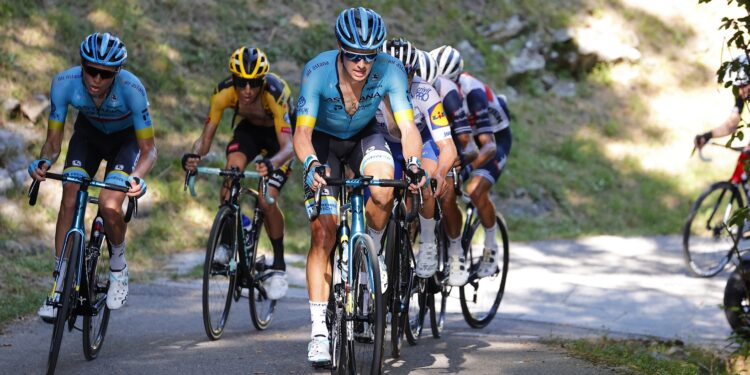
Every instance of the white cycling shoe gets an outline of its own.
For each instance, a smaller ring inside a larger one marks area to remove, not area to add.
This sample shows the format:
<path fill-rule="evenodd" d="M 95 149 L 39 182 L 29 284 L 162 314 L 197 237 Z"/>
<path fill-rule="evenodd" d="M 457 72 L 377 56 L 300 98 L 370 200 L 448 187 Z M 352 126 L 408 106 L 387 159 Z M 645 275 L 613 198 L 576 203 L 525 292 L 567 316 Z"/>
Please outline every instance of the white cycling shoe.
<path fill-rule="evenodd" d="M 433 276 L 437 269 L 438 264 L 437 253 L 437 244 L 432 242 L 428 243 L 420 243 L 420 250 L 416 257 L 416 275 L 421 278 L 428 278 Z"/>
<path fill-rule="evenodd" d="M 498 269 L 497 248 L 485 248 L 483 252 L 483 256 L 481 261 L 477 270 L 477 276 L 481 278 L 493 275 Z"/>
<path fill-rule="evenodd" d="M 457 286 L 459 287 L 464 285 L 468 282 L 469 274 L 467 267 L 465 258 L 462 254 L 461 256 L 453 256 L 449 257 L 447 267 L 449 271 L 448 282 L 449 286 Z"/>
<path fill-rule="evenodd" d="M 271 300 L 277 300 L 283 298 L 286 294 L 288 290 L 288 286 L 287 275 L 285 271 L 279 270 L 269 269 L 263 273 L 272 275 L 264 281 L 263 284 L 264 285 L 267 297 Z"/>
<path fill-rule="evenodd" d="M 219 244 L 216 249 L 214 253 L 213 262 L 214 264 L 225 265 L 229 263 L 229 251 L 228 247 L 224 244 Z"/>
<path fill-rule="evenodd" d="M 317 336 L 312 339 L 308 345 L 308 360 L 312 365 L 316 367 L 329 365 L 331 361 L 330 346 L 330 340 L 326 337 L 321 336 Z"/>
<path fill-rule="evenodd" d="M 54 319 L 56 318 L 57 312 L 57 308 L 46 304 L 46 298 L 42 305 L 39 309 L 37 313 L 42 320 L 47 323 L 54 323 Z"/>
<path fill-rule="evenodd" d="M 108 308 L 111 310 L 116 310 L 122 307 L 126 303 L 128 294 L 128 283 L 129 279 L 128 268 L 127 265 L 122 271 L 110 271 L 110 285 L 108 290 L 106 303 Z"/>

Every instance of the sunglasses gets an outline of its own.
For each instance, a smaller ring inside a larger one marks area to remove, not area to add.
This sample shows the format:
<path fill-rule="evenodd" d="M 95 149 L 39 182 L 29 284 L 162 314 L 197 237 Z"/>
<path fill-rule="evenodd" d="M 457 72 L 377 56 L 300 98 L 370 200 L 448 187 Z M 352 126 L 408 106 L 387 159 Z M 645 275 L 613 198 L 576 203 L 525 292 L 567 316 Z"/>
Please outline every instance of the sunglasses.
<path fill-rule="evenodd" d="M 343 57 L 352 62 L 356 63 L 364 59 L 365 63 L 370 63 L 374 61 L 378 55 L 377 51 L 373 53 L 359 53 L 348 51 L 342 48 L 341 50 Z"/>
<path fill-rule="evenodd" d="M 252 88 L 257 88 L 262 86 L 264 82 L 264 79 L 262 78 L 247 79 L 235 76 L 233 78 L 233 83 L 235 87 L 239 88 L 243 88 L 248 85 Z"/>
<path fill-rule="evenodd" d="M 102 79 L 110 79 L 116 75 L 119 71 L 119 69 L 114 71 L 101 69 L 91 66 L 87 64 L 83 64 L 83 70 L 90 76 L 95 78 L 98 74 Z"/>

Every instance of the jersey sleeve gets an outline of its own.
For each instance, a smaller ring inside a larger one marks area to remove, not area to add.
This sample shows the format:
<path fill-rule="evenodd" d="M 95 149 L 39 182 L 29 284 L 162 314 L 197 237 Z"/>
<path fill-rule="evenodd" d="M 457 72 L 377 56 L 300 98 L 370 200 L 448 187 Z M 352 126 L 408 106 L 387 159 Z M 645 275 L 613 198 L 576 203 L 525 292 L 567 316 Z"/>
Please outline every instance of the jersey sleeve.
<path fill-rule="evenodd" d="M 287 83 L 276 76 L 271 74 L 270 73 L 267 79 L 266 103 L 273 116 L 275 129 L 277 134 L 292 134 L 289 115 L 289 99 L 291 95 L 291 91 Z"/>
<path fill-rule="evenodd" d="M 206 124 L 211 123 L 218 125 L 222 119 L 223 113 L 226 108 L 235 107 L 237 99 L 230 77 L 220 83 L 216 88 L 210 100 L 210 104 L 207 118 L 205 122 Z"/>
<path fill-rule="evenodd" d="M 479 89 L 474 89 L 468 93 L 466 99 L 470 117 L 474 120 L 473 123 L 476 134 L 489 133 L 493 133 L 488 111 L 488 101 L 485 92 Z"/>
<path fill-rule="evenodd" d="M 414 102 L 422 102 L 415 105 L 420 107 L 424 114 L 425 121 L 433 140 L 437 142 L 442 140 L 451 138 L 451 131 L 450 124 L 443 108 L 443 105 L 437 92 L 433 87 L 428 84 L 423 84 L 419 86 L 418 91 L 425 90 L 416 97 Z"/>
<path fill-rule="evenodd" d="M 308 67 L 316 61 L 314 59 L 307 64 L 303 70 L 300 88 L 300 95 L 297 102 L 296 123 L 295 127 L 298 128 L 302 126 L 311 128 L 315 127 L 318 111 L 320 98 L 319 91 L 319 87 L 325 83 L 320 81 L 321 70 L 314 70 Z"/>
<path fill-rule="evenodd" d="M 64 127 L 64 123 L 66 118 L 69 101 L 67 96 L 68 90 L 62 78 L 58 75 L 52 81 L 50 92 L 50 99 L 51 103 L 50 114 L 48 120 L 48 126 L 50 130 L 63 131 Z"/>
<path fill-rule="evenodd" d="M 397 123 L 401 123 L 406 120 L 413 122 L 413 109 L 411 100 L 409 94 L 408 82 L 403 65 L 397 64 L 391 64 L 389 68 L 388 78 L 389 80 L 389 89 L 387 93 L 390 100 L 391 108 Z"/>
<path fill-rule="evenodd" d="M 452 126 L 453 133 L 457 135 L 471 133 L 471 127 L 468 121 L 467 114 L 463 106 L 462 100 L 457 90 L 452 90 L 446 94 L 442 101 L 445 112 Z"/>
<path fill-rule="evenodd" d="M 154 137 L 154 131 L 151 117 L 149 111 L 149 104 L 145 88 L 139 80 L 134 77 L 125 81 L 124 84 L 127 89 L 126 94 L 127 102 L 132 113 L 133 117 L 133 122 L 137 139 L 148 139 Z"/>

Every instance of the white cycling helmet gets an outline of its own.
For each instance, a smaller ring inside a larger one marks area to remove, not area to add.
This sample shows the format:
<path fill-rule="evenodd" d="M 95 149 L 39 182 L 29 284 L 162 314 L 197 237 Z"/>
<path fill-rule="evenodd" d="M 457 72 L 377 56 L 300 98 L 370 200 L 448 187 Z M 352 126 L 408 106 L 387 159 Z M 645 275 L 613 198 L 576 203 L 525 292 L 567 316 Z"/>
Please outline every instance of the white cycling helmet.
<path fill-rule="evenodd" d="M 437 62 L 437 75 L 441 75 L 455 81 L 463 71 L 463 60 L 458 50 L 450 46 L 444 45 L 431 51 L 430 54 Z"/>
<path fill-rule="evenodd" d="M 407 72 L 411 72 L 416 68 L 417 60 L 417 51 L 408 40 L 401 38 L 387 40 L 383 45 L 382 51 L 400 60 L 404 66 Z"/>
<path fill-rule="evenodd" d="M 747 57 L 743 51 L 739 56 L 735 58 L 732 62 L 738 64 L 738 70 L 732 71 L 727 70 L 727 75 L 726 73 L 727 80 L 731 80 L 733 85 L 737 87 L 741 87 L 750 84 L 750 79 L 747 74 L 748 64 Z"/>
<path fill-rule="evenodd" d="M 416 54 L 417 56 L 417 63 L 416 74 L 431 85 L 434 84 L 437 77 L 437 71 L 438 69 L 436 60 L 426 51 L 418 50 Z"/>

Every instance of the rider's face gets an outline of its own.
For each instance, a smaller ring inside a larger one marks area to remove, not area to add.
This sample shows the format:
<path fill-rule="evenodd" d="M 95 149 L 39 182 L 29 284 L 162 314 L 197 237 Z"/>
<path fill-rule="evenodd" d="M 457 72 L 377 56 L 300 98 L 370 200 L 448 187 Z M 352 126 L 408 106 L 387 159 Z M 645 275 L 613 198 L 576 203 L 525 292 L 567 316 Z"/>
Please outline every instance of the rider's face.
<path fill-rule="evenodd" d="M 373 56 L 377 56 L 378 50 L 345 49 L 341 46 L 340 53 L 342 56 L 342 63 L 345 70 L 352 79 L 357 83 L 365 81 L 371 70 L 374 62 Z"/>
<path fill-rule="evenodd" d="M 235 89 L 237 93 L 239 100 L 244 104 L 248 104 L 253 102 L 257 97 L 263 86 L 254 84 L 250 84 L 246 82 L 241 82 L 244 84 L 235 84 Z"/>
<path fill-rule="evenodd" d="M 104 94 L 108 91 L 114 80 L 114 78 L 119 70 L 116 68 L 86 62 L 82 63 L 83 77 L 83 81 L 89 94 L 93 96 L 100 96 Z"/>

